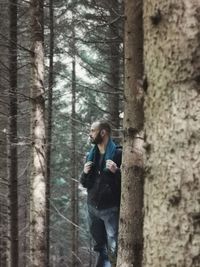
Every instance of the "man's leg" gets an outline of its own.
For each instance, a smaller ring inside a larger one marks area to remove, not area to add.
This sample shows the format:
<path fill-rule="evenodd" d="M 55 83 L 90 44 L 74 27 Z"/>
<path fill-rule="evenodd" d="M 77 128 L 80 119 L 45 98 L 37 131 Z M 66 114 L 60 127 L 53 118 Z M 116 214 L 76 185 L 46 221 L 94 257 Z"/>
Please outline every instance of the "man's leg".
<path fill-rule="evenodd" d="M 96 265 L 96 267 L 111 267 L 111 266 L 108 259 L 107 246 L 107 237 L 105 228 L 104 221 L 97 216 L 98 215 L 98 211 L 94 213 L 94 209 L 89 207 L 88 210 L 89 218 L 89 222 L 90 232 L 95 243 L 94 250 L 94 251 L 99 252 L 99 256 Z"/>
<path fill-rule="evenodd" d="M 110 261 L 112 265 L 112 267 L 116 266 L 117 254 L 117 243 L 118 233 L 119 215 L 119 209 L 117 208 L 113 208 L 105 210 L 104 214 L 102 218 L 103 218 L 106 230 L 108 246 L 108 253 Z"/>
<path fill-rule="evenodd" d="M 99 255 L 97 260 L 96 267 L 111 267 L 110 260 L 109 262 L 107 248 L 106 248 L 104 249 L 103 249 L 99 251 Z"/>

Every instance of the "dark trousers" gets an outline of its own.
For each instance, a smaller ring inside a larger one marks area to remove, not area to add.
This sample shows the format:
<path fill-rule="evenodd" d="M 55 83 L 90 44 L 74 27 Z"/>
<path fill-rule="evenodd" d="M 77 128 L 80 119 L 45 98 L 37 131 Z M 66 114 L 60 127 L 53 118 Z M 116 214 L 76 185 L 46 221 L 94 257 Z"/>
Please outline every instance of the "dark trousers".
<path fill-rule="evenodd" d="M 101 252 L 105 260 L 108 260 L 108 256 L 110 257 L 109 258 L 113 263 L 116 262 L 117 250 L 118 224 L 119 218 L 119 208 L 117 207 L 110 208 L 101 210 L 99 210 L 89 205 L 88 207 L 89 223 L 90 231 L 95 243 L 94 250 L 100 253 L 101 256 Z M 102 266 L 108 266 L 106 265 L 102 265 Z"/>

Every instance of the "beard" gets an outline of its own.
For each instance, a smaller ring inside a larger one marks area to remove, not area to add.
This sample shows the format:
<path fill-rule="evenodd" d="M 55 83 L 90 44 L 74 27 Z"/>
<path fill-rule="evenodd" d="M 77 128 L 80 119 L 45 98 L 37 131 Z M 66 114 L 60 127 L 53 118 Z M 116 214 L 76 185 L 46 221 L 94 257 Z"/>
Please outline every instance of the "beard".
<path fill-rule="evenodd" d="M 103 137 L 102 137 L 100 132 L 102 131 L 99 131 L 99 132 L 95 138 L 93 139 L 91 136 L 90 139 L 92 144 L 96 144 L 97 145 L 102 143 L 103 141 Z"/>

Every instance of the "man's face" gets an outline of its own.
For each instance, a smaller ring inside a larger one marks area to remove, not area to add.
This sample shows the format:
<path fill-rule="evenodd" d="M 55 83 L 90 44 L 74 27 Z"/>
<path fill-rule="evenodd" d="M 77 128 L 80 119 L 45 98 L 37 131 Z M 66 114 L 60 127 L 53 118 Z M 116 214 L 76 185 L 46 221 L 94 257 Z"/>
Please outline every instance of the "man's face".
<path fill-rule="evenodd" d="M 89 135 L 90 139 L 93 144 L 101 144 L 103 140 L 103 137 L 101 136 L 101 132 L 99 128 L 99 124 L 97 123 L 93 123 L 91 127 Z"/>

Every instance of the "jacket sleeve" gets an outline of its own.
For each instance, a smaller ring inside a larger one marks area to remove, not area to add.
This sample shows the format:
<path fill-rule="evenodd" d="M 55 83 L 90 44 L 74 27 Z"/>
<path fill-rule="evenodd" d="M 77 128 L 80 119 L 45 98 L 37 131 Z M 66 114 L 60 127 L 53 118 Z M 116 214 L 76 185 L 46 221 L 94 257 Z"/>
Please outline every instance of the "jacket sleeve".
<path fill-rule="evenodd" d="M 87 174 L 86 174 L 82 171 L 81 175 L 80 176 L 80 182 L 84 188 L 88 188 L 89 186 L 89 180 L 91 179 L 90 175 L 91 177 L 91 172 L 90 172 Z M 87 157 L 89 153 L 87 153 L 85 157 L 85 164 L 87 160 Z"/>
<path fill-rule="evenodd" d="M 87 177 L 88 175 L 83 172 L 82 171 L 80 178 L 80 183 L 81 183 L 83 187 L 87 188 L 87 179 L 88 181 Z"/>
<path fill-rule="evenodd" d="M 93 184 L 92 173 L 93 172 L 88 172 L 90 173 L 86 174 L 83 172 L 82 172 L 80 177 L 80 181 L 83 187 L 89 189 L 91 188 Z"/>

